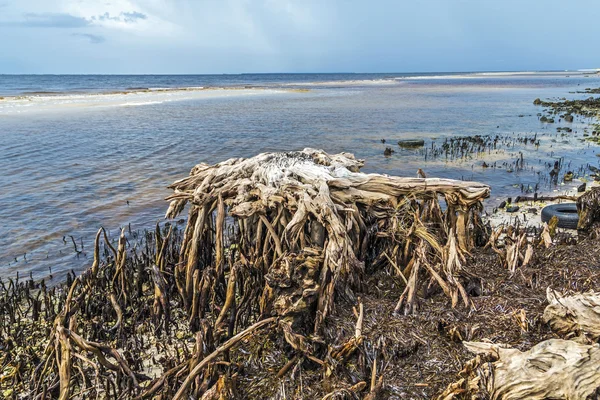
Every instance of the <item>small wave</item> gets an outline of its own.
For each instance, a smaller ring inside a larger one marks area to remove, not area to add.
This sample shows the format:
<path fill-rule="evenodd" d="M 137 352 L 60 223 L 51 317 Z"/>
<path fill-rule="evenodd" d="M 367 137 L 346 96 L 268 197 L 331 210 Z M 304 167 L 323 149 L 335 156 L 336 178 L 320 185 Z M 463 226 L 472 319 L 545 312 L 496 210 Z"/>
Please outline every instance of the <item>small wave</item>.
<path fill-rule="evenodd" d="M 31 96 L 50 95 L 59 95 L 67 93 L 68 92 L 54 91 L 26 91 L 22 93 L 22 95 L 27 96 Z"/>
<path fill-rule="evenodd" d="M 189 86 L 187 87 L 153 87 L 145 89 L 145 91 L 156 92 L 162 92 L 181 91 L 186 91 L 203 90 L 207 88 L 203 86 Z"/>
<path fill-rule="evenodd" d="M 298 82 L 286 83 L 281 86 L 348 86 L 371 85 L 375 85 L 396 84 L 396 78 L 387 78 L 389 79 L 355 80 L 324 81 L 310 82 Z"/>
<path fill-rule="evenodd" d="M 467 79 L 479 79 L 493 77 L 523 76 L 540 75 L 557 74 L 557 72 L 522 71 L 511 71 L 509 72 L 482 72 L 460 73 L 453 73 L 433 75 L 416 75 L 395 77 L 396 80 L 436 80 Z"/>
<path fill-rule="evenodd" d="M 538 75 L 542 73 L 535 71 L 513 71 L 511 72 L 484 72 L 476 73 L 473 75 L 488 76 L 510 76 L 529 75 Z"/>
<path fill-rule="evenodd" d="M 400 81 L 405 80 L 430 80 L 453 79 L 468 79 L 477 77 L 477 73 L 458 73 L 454 74 L 450 74 L 428 75 L 422 75 L 400 76 L 393 79 Z"/>
<path fill-rule="evenodd" d="M 138 102 L 129 102 L 121 104 L 118 104 L 118 106 L 126 107 L 127 106 L 139 106 L 157 104 L 161 104 L 165 102 L 163 101 L 142 101 Z"/>

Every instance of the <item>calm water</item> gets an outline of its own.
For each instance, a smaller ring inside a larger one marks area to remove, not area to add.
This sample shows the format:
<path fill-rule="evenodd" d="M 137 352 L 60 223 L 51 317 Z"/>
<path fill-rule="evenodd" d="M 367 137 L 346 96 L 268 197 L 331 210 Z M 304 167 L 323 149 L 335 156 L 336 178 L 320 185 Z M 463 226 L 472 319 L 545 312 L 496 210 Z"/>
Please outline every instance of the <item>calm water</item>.
<path fill-rule="evenodd" d="M 32 273 L 38 278 L 47 276 L 51 267 L 55 277 L 64 278 L 65 269 L 82 270 L 90 265 L 93 236 L 102 224 L 116 237 L 119 227 L 131 224 L 132 229 L 146 229 L 164 217 L 168 184 L 186 175 L 197 162 L 214 163 L 231 157 L 250 156 L 260 152 L 302 149 L 306 147 L 322 148 L 329 152 L 349 151 L 366 160 L 365 171 L 411 176 L 421 167 L 431 176 L 483 181 L 492 185 L 494 197 L 520 194 L 519 184 L 534 185 L 539 181 L 538 171 L 545 175 L 544 162 L 552 162 L 556 156 L 564 156 L 572 168 L 589 163 L 598 164 L 597 149 L 581 142 L 585 120 L 568 125 L 578 132 L 562 138 L 555 129 L 566 124 L 541 124 L 536 114 L 542 110 L 532 104 L 534 98 L 589 97 L 569 92 L 600 86 L 600 76 L 571 73 L 515 75 L 424 75 L 376 74 L 185 76 L 0 76 L 0 122 L 0 276 Z M 424 138 L 429 146 L 451 136 L 482 134 L 519 136 L 538 134 L 541 148 L 516 146 L 488 156 L 488 161 L 512 161 L 524 150 L 527 171 L 507 173 L 505 169 L 481 168 L 483 158 L 450 163 L 444 159 L 427 160 L 416 150 L 402 150 L 394 143 L 400 138 Z M 102 94 L 141 88 L 202 87 L 251 87 L 260 89 L 180 93 Z M 84 246 L 84 255 L 76 256 L 69 235 Z M 391 158 L 382 156 L 387 144 L 397 151 Z M 9 96 L 26 96 L 19 100 Z"/>

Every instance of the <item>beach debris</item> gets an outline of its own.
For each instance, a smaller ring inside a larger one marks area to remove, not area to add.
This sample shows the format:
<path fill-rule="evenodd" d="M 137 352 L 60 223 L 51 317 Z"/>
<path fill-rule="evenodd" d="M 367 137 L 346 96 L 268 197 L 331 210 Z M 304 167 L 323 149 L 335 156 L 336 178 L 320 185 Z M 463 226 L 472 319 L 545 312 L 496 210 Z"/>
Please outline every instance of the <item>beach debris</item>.
<path fill-rule="evenodd" d="M 595 343 L 600 337 L 600 293 L 592 291 L 584 293 L 578 293 L 567 295 L 547 287 L 547 299 L 549 304 L 544 311 L 543 317 L 544 323 L 548 323 L 553 331 L 568 338 L 575 336 L 583 335 Z"/>
<path fill-rule="evenodd" d="M 579 218 L 577 226 L 578 231 L 588 231 L 600 221 L 600 187 L 594 187 L 582 195 L 577 200 L 576 207 Z"/>
<path fill-rule="evenodd" d="M 391 148 L 390 147 L 386 147 L 386 149 L 384 151 L 384 156 L 388 157 L 392 155 L 395 151 Z"/>
<path fill-rule="evenodd" d="M 577 229 L 579 217 L 576 203 L 569 202 L 571 203 L 561 203 L 548 205 L 543 208 L 541 212 L 541 218 L 542 222 L 549 222 L 556 218 L 557 222 L 556 226 L 561 228 L 570 229 Z"/>
<path fill-rule="evenodd" d="M 483 398 L 513 400 L 521 399 L 542 400 L 551 398 L 576 399 L 594 399 L 600 390 L 600 346 L 577 343 L 569 340 L 549 339 L 536 345 L 524 352 L 506 345 L 482 342 L 462 342 L 466 348 L 477 356 L 466 364 L 462 371 L 460 380 L 449 385 L 447 389 L 439 396 L 438 400 L 461 398 Z"/>
<path fill-rule="evenodd" d="M 514 200 L 515 203 L 530 202 L 534 201 L 535 202 L 552 202 L 562 200 L 577 201 L 578 197 L 574 196 L 566 195 L 544 196 L 540 196 L 535 193 L 533 197 L 531 196 L 517 196 Z"/>
<path fill-rule="evenodd" d="M 502 265 L 513 274 L 520 268 L 527 266 L 532 259 L 533 255 L 533 246 L 529 243 L 526 231 L 518 231 L 515 229 L 507 229 L 502 225 L 492 232 L 486 246 L 491 248 L 497 255 Z M 499 246 L 499 239 L 504 233 L 503 246 Z"/>
<path fill-rule="evenodd" d="M 573 172 L 571 171 L 569 171 L 564 175 L 563 180 L 566 182 L 571 182 L 573 180 L 574 176 Z"/>
<path fill-rule="evenodd" d="M 427 177 L 424 171 L 420 168 L 417 171 L 417 177 L 420 178 L 427 178 Z"/>
<path fill-rule="evenodd" d="M 380 139 L 381 143 L 385 144 L 386 143 L 386 139 L 382 139 L 384 138 Z"/>

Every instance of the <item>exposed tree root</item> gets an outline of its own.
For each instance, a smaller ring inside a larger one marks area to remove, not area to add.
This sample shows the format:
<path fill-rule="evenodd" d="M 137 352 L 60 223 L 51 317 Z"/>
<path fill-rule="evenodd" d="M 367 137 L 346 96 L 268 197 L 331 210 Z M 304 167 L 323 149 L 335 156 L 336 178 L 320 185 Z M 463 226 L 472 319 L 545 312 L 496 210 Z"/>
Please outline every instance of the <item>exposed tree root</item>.
<path fill-rule="evenodd" d="M 234 159 L 212 166 L 201 164 L 193 168 L 190 176 L 173 184 L 167 217 L 175 218 L 189 202 L 188 218 L 182 235 L 172 225 L 148 234 L 132 244 L 122 230 L 114 242 L 102 228 L 96 236 L 92 267 L 79 277 L 69 275 L 67 290 L 47 289 L 42 282 L 32 293 L 21 282 L 2 291 L 12 300 L 0 302 L 12 327 L 25 315 L 41 321 L 35 332 L 45 346 L 43 351 L 27 353 L 25 361 L 6 360 L 15 370 L 1 379 L 20 382 L 25 398 L 157 398 L 238 398 L 237 385 L 243 377 L 243 366 L 262 356 L 260 335 L 279 338 L 276 345 L 287 358 L 272 374 L 283 379 L 307 365 L 322 372 L 326 398 L 361 397 L 372 399 L 380 397 L 386 382 L 378 356 L 385 348 L 364 343 L 363 325 L 368 313 L 357 295 L 370 289 L 366 284 L 368 274 L 382 273 L 403 279 L 405 286 L 395 311 L 401 315 L 418 312 L 420 292 L 443 292 L 452 307 L 472 305 L 464 283 L 470 276 L 465 267 L 469 251 L 475 243 L 486 243 L 479 218 L 480 202 L 489 195 L 489 187 L 478 183 L 440 179 L 402 178 L 358 172 L 363 162 L 348 154 L 329 155 L 321 151 L 307 149 L 301 152 L 262 154 L 250 159 Z M 326 325 L 335 307 L 351 307 L 356 304 L 354 334 L 330 346 L 324 340 Z M 343 388 L 329 386 L 334 377 L 358 358 L 361 382 Z M 34 371 L 20 381 L 20 364 Z M 240 348 L 251 348 L 246 356 L 237 353 Z M 12 328 L 0 326 L 0 332 L 15 332 Z"/>

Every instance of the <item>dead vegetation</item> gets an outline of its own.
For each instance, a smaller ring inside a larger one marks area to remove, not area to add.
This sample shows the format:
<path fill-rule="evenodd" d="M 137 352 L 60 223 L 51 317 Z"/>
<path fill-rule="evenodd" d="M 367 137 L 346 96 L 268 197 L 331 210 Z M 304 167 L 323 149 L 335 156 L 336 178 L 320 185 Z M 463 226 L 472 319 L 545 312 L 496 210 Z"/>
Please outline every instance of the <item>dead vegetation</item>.
<path fill-rule="evenodd" d="M 489 187 L 477 183 L 435 179 L 398 178 L 358 172 L 363 163 L 346 154 L 331 155 L 308 148 L 302 152 L 267 154 L 248 159 L 235 159 L 214 165 L 199 164 L 188 177 L 173 184 L 168 217 L 174 218 L 189 204 L 185 229 L 169 224 L 143 235 L 110 239 L 101 229 L 97 235 L 94 263 L 84 275 L 69 277 L 66 287 L 48 289 L 42 283 L 10 281 L 2 290 L 0 328 L 2 343 L 0 389 L 5 398 L 47 398 L 278 399 L 433 398 L 444 390 L 471 356 L 460 342 L 486 339 L 525 350 L 553 335 L 542 318 L 548 285 L 560 292 L 597 288 L 599 255 L 596 247 L 586 246 L 578 261 L 570 248 L 529 244 L 519 232 L 501 232 L 490 242 L 479 218 L 480 201 L 489 194 Z M 455 396 L 469 392 L 459 384 Z"/>

